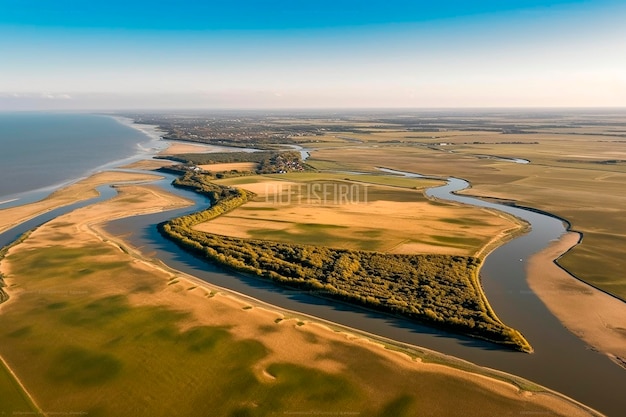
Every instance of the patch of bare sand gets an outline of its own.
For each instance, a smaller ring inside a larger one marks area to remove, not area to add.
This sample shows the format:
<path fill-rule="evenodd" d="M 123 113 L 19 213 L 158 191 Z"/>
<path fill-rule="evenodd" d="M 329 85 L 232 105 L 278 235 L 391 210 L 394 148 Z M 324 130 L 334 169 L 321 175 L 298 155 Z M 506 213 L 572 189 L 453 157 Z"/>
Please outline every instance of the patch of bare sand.
<path fill-rule="evenodd" d="M 262 180 L 264 181 L 239 184 L 237 186 L 238 188 L 242 188 L 252 192 L 258 195 L 257 200 L 264 200 L 268 199 L 273 195 L 277 193 L 285 193 L 292 189 L 296 189 L 301 184 L 295 182 L 276 180 Z"/>
<path fill-rule="evenodd" d="M 130 164 L 121 167 L 119 168 L 126 169 L 153 170 L 155 170 L 165 166 L 170 166 L 176 163 L 172 161 L 168 160 L 150 159 L 145 159 L 147 160 L 142 160 L 134 162 Z"/>
<path fill-rule="evenodd" d="M 36 216 L 51 210 L 91 198 L 96 197 L 98 194 L 95 188 L 101 185 L 113 183 L 119 183 L 133 181 L 150 181 L 159 178 L 155 175 L 109 171 L 105 171 L 93 175 L 54 192 L 51 195 L 40 201 L 20 206 L 0 210 L 0 232 L 4 231 L 12 227 Z"/>
<path fill-rule="evenodd" d="M 233 163 L 219 163 L 213 164 L 199 165 L 199 167 L 207 171 L 212 172 L 221 172 L 234 170 L 241 171 L 254 171 L 258 168 L 258 163 L 252 162 L 237 162 Z"/>
<path fill-rule="evenodd" d="M 193 144 L 189 143 L 177 142 L 172 141 L 167 149 L 164 150 L 159 153 L 161 155 L 175 155 L 185 153 L 198 153 L 221 152 L 227 152 L 231 151 L 230 149 L 206 144 Z"/>
<path fill-rule="evenodd" d="M 623 367 L 626 367 L 626 303 L 619 300 L 580 281 L 552 262 L 578 242 L 579 237 L 578 233 L 569 232 L 542 251 L 530 258 L 527 266 L 529 286 L 539 297 L 553 314 L 569 329 L 592 347 L 606 354 Z"/>
<path fill-rule="evenodd" d="M 397 245 L 390 248 L 385 252 L 400 254 L 423 254 L 425 253 L 430 254 L 453 255 L 467 255 L 471 254 L 468 251 L 456 248 L 452 248 L 448 246 L 443 246 L 439 244 L 427 243 L 420 243 L 409 241 L 405 241 L 403 242 L 399 242 Z"/>

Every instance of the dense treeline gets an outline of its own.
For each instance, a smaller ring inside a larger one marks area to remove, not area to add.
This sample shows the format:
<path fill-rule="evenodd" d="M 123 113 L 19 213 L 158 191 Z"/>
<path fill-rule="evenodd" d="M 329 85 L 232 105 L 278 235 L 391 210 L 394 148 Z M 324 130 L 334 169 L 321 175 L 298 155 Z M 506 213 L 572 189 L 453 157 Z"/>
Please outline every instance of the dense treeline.
<path fill-rule="evenodd" d="M 398 314 L 448 329 L 479 337 L 524 351 L 532 351 L 531 347 L 519 332 L 503 324 L 491 310 L 479 286 L 478 275 L 480 260 L 473 257 L 437 255 L 404 255 L 342 249 L 259 240 L 249 240 L 201 232 L 193 229 L 193 225 L 209 220 L 242 204 L 252 196 L 249 192 L 208 183 L 199 175 L 187 174 L 179 183 L 210 196 L 213 205 L 207 210 L 181 217 L 159 225 L 160 232 L 177 243 L 182 247 L 202 257 L 237 270 L 267 278 L 282 284 L 375 309 Z"/>
<path fill-rule="evenodd" d="M 169 159 L 175 161 L 184 163 L 189 162 L 200 165 L 219 163 L 253 162 L 259 163 L 266 159 L 268 159 L 277 154 L 277 152 L 265 151 L 259 152 L 226 152 L 204 153 L 185 153 L 169 156 L 159 156 L 156 158 Z"/>
<path fill-rule="evenodd" d="M 249 191 L 232 187 L 219 185 L 212 182 L 213 176 L 209 174 L 196 173 L 188 171 L 174 181 L 173 185 L 180 188 L 185 188 L 207 197 L 211 202 L 211 207 L 205 211 L 216 209 L 220 206 L 227 206 L 232 199 L 239 198 L 244 198 L 238 205 L 233 206 L 224 212 L 228 211 L 244 203 L 249 198 L 255 195 Z M 198 214 L 203 212 L 198 212 Z"/>
<path fill-rule="evenodd" d="M 167 159 L 187 164 L 204 165 L 223 163 L 252 162 L 259 164 L 254 173 L 261 174 L 295 171 L 305 171 L 306 165 L 302 163 L 300 152 L 294 151 L 284 151 L 280 152 L 274 151 L 263 151 L 261 152 L 232 152 L 210 153 L 186 153 L 173 156 L 162 156 L 156 158 Z"/>

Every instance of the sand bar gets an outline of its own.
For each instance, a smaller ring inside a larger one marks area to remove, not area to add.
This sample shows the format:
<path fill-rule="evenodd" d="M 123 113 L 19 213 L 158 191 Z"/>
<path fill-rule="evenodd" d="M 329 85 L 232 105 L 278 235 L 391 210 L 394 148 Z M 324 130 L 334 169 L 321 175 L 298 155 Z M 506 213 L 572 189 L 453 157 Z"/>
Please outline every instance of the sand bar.
<path fill-rule="evenodd" d="M 157 175 L 109 171 L 105 171 L 93 175 L 54 192 L 42 200 L 32 203 L 0 210 L 0 232 L 7 230 L 21 223 L 51 210 L 96 197 L 98 193 L 95 188 L 101 185 L 123 182 L 136 181 L 152 181 L 158 179 Z"/>
<path fill-rule="evenodd" d="M 160 155 L 173 155 L 187 153 L 202 153 L 221 152 L 225 152 L 242 151 L 243 149 L 232 148 L 221 146 L 205 144 L 185 142 L 173 141 L 167 141 L 170 145 L 168 148 L 160 152 Z"/>
<path fill-rule="evenodd" d="M 530 258 L 527 266 L 529 286 L 544 303 L 551 312 L 571 331 L 592 347 L 606 354 L 617 363 L 626 368 L 626 304 L 618 299 L 592 287 L 577 279 L 553 262 L 553 261 L 578 243 L 579 233 L 569 232 L 545 249 Z"/>

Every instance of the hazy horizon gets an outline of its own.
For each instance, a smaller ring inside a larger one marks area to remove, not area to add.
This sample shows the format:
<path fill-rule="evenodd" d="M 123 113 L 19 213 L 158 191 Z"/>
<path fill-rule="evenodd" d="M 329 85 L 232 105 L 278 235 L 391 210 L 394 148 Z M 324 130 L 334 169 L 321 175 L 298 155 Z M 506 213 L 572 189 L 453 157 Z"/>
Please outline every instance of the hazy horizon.
<path fill-rule="evenodd" d="M 391 0 L 382 7 L 375 3 L 344 0 L 303 4 L 284 1 L 205 4 L 186 2 L 174 9 L 144 1 L 112 1 L 105 4 L 63 0 L 53 3 L 35 0 L 5 4 L 0 19 L 0 110 L 73 110 L 106 111 L 116 110 L 217 109 L 394 109 L 539 108 L 626 108 L 626 54 L 624 49 L 626 4 L 615 0 L 532 0 L 464 2 L 452 1 L 436 4 L 420 1 Z"/>

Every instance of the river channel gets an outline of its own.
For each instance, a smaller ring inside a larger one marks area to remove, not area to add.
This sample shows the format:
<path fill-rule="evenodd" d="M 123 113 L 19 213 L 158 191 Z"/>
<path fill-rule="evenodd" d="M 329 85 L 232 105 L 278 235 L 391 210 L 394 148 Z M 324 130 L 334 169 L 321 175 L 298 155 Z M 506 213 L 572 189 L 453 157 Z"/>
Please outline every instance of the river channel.
<path fill-rule="evenodd" d="M 195 276 L 211 284 L 241 293 L 278 307 L 303 313 L 405 343 L 424 347 L 467 360 L 480 365 L 518 375 L 565 394 L 610 416 L 621 416 L 626 408 L 626 371 L 611 361 L 607 357 L 592 350 L 582 341 L 566 329 L 549 311 L 529 287 L 526 281 L 525 263 L 527 258 L 560 237 L 566 230 L 562 221 L 554 217 L 533 211 L 459 195 L 453 193 L 470 186 L 465 180 L 448 177 L 446 185 L 426 190 L 429 197 L 500 210 L 526 220 L 531 226 L 530 232 L 503 245 L 488 255 L 481 269 L 482 284 L 488 299 L 498 316 L 506 323 L 520 330 L 536 350 L 532 355 L 510 351 L 493 344 L 419 325 L 411 321 L 346 305 L 317 297 L 313 294 L 300 292 L 278 287 L 269 282 L 228 271 L 195 258 L 160 236 L 156 229 L 157 223 L 207 207 L 208 200 L 192 192 L 171 187 L 172 175 L 162 174 L 166 178 L 155 183 L 167 190 L 194 201 L 194 207 L 112 221 L 106 228 L 109 232 L 124 239 L 150 257 L 157 258 L 173 268 Z M 50 213 L 27 224 L 0 234 L 0 245 L 7 244 L 20 233 L 74 208 L 70 207 Z M 416 174 L 388 170 L 389 173 L 420 177 Z M 108 188 L 106 198 L 112 193 Z"/>

